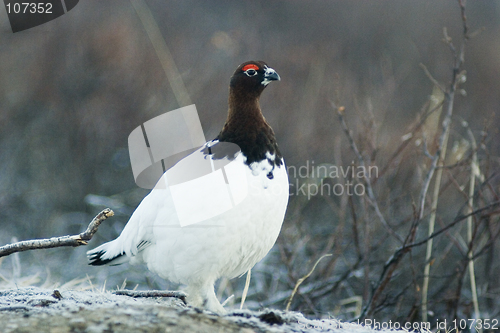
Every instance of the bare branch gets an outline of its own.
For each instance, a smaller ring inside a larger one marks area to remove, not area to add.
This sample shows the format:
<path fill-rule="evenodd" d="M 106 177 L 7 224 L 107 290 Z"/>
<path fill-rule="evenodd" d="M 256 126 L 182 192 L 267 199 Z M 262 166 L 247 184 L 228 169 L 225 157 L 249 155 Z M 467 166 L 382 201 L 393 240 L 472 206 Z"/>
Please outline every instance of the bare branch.
<path fill-rule="evenodd" d="M 86 230 L 78 235 L 72 235 L 48 238 L 49 239 L 39 239 L 22 241 L 0 247 L 0 257 L 6 256 L 18 252 L 30 250 L 51 248 L 69 246 L 75 247 L 83 245 L 87 245 L 89 241 L 97 231 L 98 228 L 101 222 L 114 215 L 114 213 L 111 209 L 107 208 L 102 211 L 91 221 Z"/>
<path fill-rule="evenodd" d="M 464 26 L 464 34 L 462 37 L 462 44 L 459 53 L 455 52 L 455 62 L 453 70 L 453 77 L 449 89 L 445 94 L 445 98 L 447 103 L 447 108 L 445 116 L 442 123 L 442 132 L 438 141 L 438 149 L 433 157 L 431 165 L 423 183 L 419 198 L 419 214 L 418 218 L 419 222 L 423 218 L 425 205 L 425 200 L 430 183 L 438 166 L 438 163 L 440 159 L 448 136 L 448 132 L 451 125 L 451 120 L 453 112 L 453 106 L 455 93 L 459 84 L 464 82 L 465 78 L 465 73 L 461 69 L 464 59 L 464 53 L 465 43 L 467 39 L 467 28 L 465 19 L 464 8 L 465 4 L 462 0 L 458 0 L 462 11 L 462 18 Z M 445 39 L 454 52 L 456 50 L 451 43 L 451 38 L 447 35 L 447 31 L 445 27 L 444 31 Z"/>
<path fill-rule="evenodd" d="M 186 300 L 187 294 L 181 291 L 170 291 L 150 290 L 146 291 L 126 290 L 117 290 L 112 292 L 113 294 L 127 296 L 135 298 L 146 297 L 173 297 L 181 299 L 187 305 Z"/>
<path fill-rule="evenodd" d="M 368 200 L 374 209 L 377 216 L 382 224 L 388 232 L 403 244 L 404 243 L 403 238 L 392 229 L 387 222 L 383 216 L 380 210 L 372 188 L 370 180 L 365 172 L 363 175 L 366 185 Z M 332 101 L 331 103 L 332 107 L 336 110 L 343 129 L 349 141 L 351 148 L 355 154 L 358 160 L 359 166 L 366 170 L 364 160 L 353 138 L 350 130 L 343 116 L 345 109 L 343 106 L 337 107 Z"/>
<path fill-rule="evenodd" d="M 435 179 L 434 189 L 431 208 L 431 216 L 429 222 L 428 235 L 431 236 L 434 232 L 434 223 L 436 214 L 442 171 L 438 166 L 444 165 L 444 161 L 451 124 L 454 102 L 455 93 L 460 83 L 465 82 L 465 72 L 461 69 L 464 62 L 464 57 L 465 43 L 468 38 L 467 34 L 468 30 L 465 13 L 465 0 L 458 0 L 462 15 L 463 29 L 462 42 L 458 53 L 445 29 L 443 29 L 445 40 L 454 54 L 455 60 L 452 80 L 449 89 L 445 94 L 447 103 L 447 110 L 442 123 L 442 132 L 439 138 L 438 149 L 432 160 L 431 166 L 425 179 L 420 195 L 420 206 L 418 219 L 415 228 L 417 228 L 419 223 L 423 217 L 428 188 L 436 170 L 437 172 Z M 426 263 L 424 271 L 424 278 L 422 290 L 422 321 L 427 322 L 427 303 L 430 266 L 429 262 L 432 252 L 433 238 L 430 238 L 427 244 L 426 257 Z"/>
<path fill-rule="evenodd" d="M 458 217 L 453 221 L 445 227 L 439 230 L 434 232 L 426 238 L 420 241 L 413 243 L 405 245 L 404 248 L 410 248 L 418 246 L 425 244 L 430 240 L 459 223 L 465 220 L 470 216 L 473 216 L 482 212 L 487 211 L 493 208 L 500 206 L 500 201 L 496 201 L 489 204 L 472 212 Z M 403 248 L 399 250 L 397 251 L 403 250 Z"/>
<path fill-rule="evenodd" d="M 393 161 L 400 155 L 412 140 L 411 139 L 415 137 L 415 133 L 424 125 L 428 117 L 436 111 L 443 106 L 444 100 L 440 103 L 439 103 L 431 109 L 426 112 L 422 111 L 422 116 L 418 123 L 408 132 L 412 136 L 408 139 L 403 141 L 392 156 L 391 156 L 383 169 L 379 173 L 379 177 L 373 180 L 374 185 L 388 170 Z M 424 108 L 426 108 L 428 104 L 425 105 Z"/>
<path fill-rule="evenodd" d="M 467 39 L 469 38 L 468 34 L 468 30 L 466 14 L 465 8 L 466 6 L 466 0 L 458 0 L 461 12 L 462 21 L 463 25 L 463 35 L 465 39 Z"/>
<path fill-rule="evenodd" d="M 424 70 L 424 72 L 431 82 L 437 87 L 444 93 L 446 93 L 446 89 L 434 78 L 427 68 L 423 63 L 420 63 L 420 67 Z"/>

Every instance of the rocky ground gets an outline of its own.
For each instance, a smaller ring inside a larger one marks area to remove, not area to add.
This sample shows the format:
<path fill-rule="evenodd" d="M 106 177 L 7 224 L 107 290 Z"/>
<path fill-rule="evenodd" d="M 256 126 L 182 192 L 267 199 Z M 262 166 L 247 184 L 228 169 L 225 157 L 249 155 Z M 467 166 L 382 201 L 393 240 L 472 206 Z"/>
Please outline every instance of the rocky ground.
<path fill-rule="evenodd" d="M 0 291 L 0 333 L 23 332 L 57 333 L 70 332 L 90 332 L 94 333 L 111 332 L 237 332 L 243 333 L 260 332 L 375 332 L 370 328 L 355 324 L 343 323 L 336 320 L 317 320 L 307 319 L 301 313 L 266 309 L 261 311 L 239 310 L 231 310 L 226 316 L 220 316 L 185 305 L 182 300 L 175 298 L 135 298 L 113 294 L 109 292 L 58 290 L 29 287 L 24 288 Z"/>

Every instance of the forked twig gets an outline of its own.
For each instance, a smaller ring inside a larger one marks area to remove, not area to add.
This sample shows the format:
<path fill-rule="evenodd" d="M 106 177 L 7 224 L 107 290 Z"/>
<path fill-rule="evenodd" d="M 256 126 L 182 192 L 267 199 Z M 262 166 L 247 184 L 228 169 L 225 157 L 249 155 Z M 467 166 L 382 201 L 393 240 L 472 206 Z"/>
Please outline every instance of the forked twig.
<path fill-rule="evenodd" d="M 30 250 L 70 246 L 75 247 L 83 245 L 87 245 L 89 241 L 97 231 L 98 228 L 101 222 L 114 215 L 114 213 L 111 209 L 107 208 L 102 211 L 91 221 L 86 230 L 78 235 L 72 235 L 48 238 L 49 239 L 42 239 L 28 240 L 5 245 L 5 246 L 0 247 L 0 257 L 6 256 L 18 252 Z"/>

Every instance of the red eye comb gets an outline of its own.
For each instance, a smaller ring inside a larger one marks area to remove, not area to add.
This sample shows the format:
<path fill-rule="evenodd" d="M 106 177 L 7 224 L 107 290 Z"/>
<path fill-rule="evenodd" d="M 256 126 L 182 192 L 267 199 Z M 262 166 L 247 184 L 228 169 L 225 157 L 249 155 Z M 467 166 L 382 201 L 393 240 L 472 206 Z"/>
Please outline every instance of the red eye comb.
<path fill-rule="evenodd" d="M 253 64 L 249 64 L 245 66 L 244 66 L 242 70 L 245 71 L 247 71 L 249 69 L 253 69 L 257 71 L 259 70 L 259 67 L 257 65 Z"/>

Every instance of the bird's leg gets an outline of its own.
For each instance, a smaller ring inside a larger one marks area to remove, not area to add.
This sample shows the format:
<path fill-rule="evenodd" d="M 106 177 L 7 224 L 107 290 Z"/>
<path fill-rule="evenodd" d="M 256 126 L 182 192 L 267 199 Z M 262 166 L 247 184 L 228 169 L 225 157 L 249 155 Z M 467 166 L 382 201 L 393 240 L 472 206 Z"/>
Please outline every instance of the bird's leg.
<path fill-rule="evenodd" d="M 223 307 L 217 298 L 214 290 L 213 286 L 212 286 L 207 295 L 206 302 L 205 306 L 207 310 L 211 311 L 220 315 L 226 314 L 227 312 Z"/>
<path fill-rule="evenodd" d="M 188 304 L 194 307 L 202 308 L 203 307 L 208 310 L 217 314 L 222 315 L 226 313 L 226 310 L 222 306 L 218 300 L 215 293 L 214 286 L 214 282 L 203 281 L 202 283 L 192 283 L 187 286 L 187 294 L 188 292 L 187 300 Z"/>

